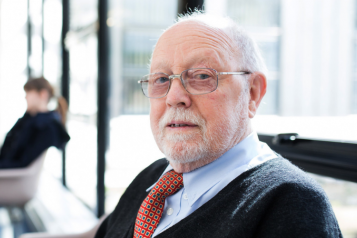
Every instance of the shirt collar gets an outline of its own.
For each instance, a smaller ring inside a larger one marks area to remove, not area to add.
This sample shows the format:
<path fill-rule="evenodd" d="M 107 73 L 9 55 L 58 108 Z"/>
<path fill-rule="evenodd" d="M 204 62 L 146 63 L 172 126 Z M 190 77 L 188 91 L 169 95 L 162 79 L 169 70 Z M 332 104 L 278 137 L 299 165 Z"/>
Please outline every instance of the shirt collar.
<path fill-rule="evenodd" d="M 226 175 L 230 172 L 242 166 L 247 165 L 247 169 L 249 169 L 249 162 L 254 158 L 259 155 L 260 151 L 260 142 L 256 133 L 257 132 L 253 132 L 239 143 L 232 148 L 220 157 L 214 161 L 204 166 L 192 171 L 187 173 L 183 173 L 183 181 L 184 185 L 185 193 L 187 193 L 190 206 L 191 206 L 205 193 L 211 188 L 219 182 Z M 160 177 L 164 175 L 167 172 L 173 169 L 170 163 Z M 151 190 L 156 183 L 156 182 L 146 190 L 147 192 Z"/>

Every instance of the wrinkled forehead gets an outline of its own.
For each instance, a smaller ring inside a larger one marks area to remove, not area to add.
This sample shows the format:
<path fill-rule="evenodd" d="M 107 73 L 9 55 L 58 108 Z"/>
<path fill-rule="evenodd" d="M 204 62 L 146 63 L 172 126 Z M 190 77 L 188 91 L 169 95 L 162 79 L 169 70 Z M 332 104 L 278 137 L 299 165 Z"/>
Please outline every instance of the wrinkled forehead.
<path fill-rule="evenodd" d="M 176 23 L 162 34 L 157 43 L 154 50 L 151 63 L 151 69 L 155 68 L 158 64 L 165 64 L 168 66 L 172 66 L 179 57 L 184 57 L 183 54 L 193 56 L 202 56 L 202 60 L 224 61 L 228 61 L 238 57 L 238 50 L 233 41 L 225 32 L 223 29 L 212 27 L 210 27 L 203 23 L 195 21 L 186 21 L 184 22 Z M 190 60 L 188 56 L 186 60 Z M 212 56 L 208 58 L 207 56 Z"/>

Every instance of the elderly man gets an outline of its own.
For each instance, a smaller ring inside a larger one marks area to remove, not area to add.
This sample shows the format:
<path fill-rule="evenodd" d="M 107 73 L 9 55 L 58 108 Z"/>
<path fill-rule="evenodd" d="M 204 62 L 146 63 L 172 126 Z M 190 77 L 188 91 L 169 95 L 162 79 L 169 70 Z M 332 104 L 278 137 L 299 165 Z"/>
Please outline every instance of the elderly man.
<path fill-rule="evenodd" d="M 331 207 L 323 190 L 303 172 L 275 153 L 264 143 L 259 142 L 257 135 L 252 129 L 251 122 L 266 91 L 265 65 L 253 40 L 230 19 L 195 13 L 180 18 L 175 24 L 165 31 L 159 39 L 153 53 L 149 75 L 144 76 L 140 82 L 144 93 L 150 99 L 151 107 L 150 118 L 152 131 L 158 146 L 167 158 L 156 161 L 137 176 L 123 195 L 114 211 L 101 226 L 95 237 L 175 237 L 179 238 L 206 237 L 342 237 L 339 227 Z"/>

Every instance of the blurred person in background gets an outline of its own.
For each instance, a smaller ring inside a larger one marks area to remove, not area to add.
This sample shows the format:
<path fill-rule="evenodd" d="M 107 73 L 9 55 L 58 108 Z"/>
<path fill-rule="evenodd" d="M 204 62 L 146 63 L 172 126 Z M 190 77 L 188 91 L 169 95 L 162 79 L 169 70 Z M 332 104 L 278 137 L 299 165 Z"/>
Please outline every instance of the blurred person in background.
<path fill-rule="evenodd" d="M 19 168 L 26 167 L 51 146 L 54 146 L 62 150 L 70 138 L 65 128 L 66 116 L 68 106 L 66 100 L 62 97 L 58 97 L 58 105 L 56 111 L 48 111 L 48 104 L 50 99 L 54 97 L 54 89 L 46 79 L 44 77 L 31 79 L 23 86 L 26 93 L 27 109 L 23 117 L 19 118 L 15 125 L 13 127 L 7 134 L 3 144 L 0 150 L 0 169 L 13 168 Z"/>

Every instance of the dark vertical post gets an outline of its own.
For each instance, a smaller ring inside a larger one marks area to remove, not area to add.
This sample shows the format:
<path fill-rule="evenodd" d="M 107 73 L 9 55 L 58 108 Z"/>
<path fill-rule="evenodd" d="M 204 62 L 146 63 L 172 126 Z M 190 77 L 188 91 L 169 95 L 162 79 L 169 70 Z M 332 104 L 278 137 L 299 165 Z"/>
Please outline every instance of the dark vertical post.
<path fill-rule="evenodd" d="M 108 51 L 109 43 L 109 30 L 107 24 L 108 0 L 98 0 L 98 16 L 99 20 L 98 43 L 98 102 L 97 125 L 98 129 L 97 144 L 98 148 L 97 167 L 97 216 L 99 217 L 103 215 L 105 211 L 105 183 L 104 179 L 105 171 L 105 155 L 107 147 L 108 141 L 108 137 L 109 129 L 108 131 L 109 117 L 108 103 L 109 81 L 109 49 Z"/>
<path fill-rule="evenodd" d="M 42 27 L 41 31 L 42 47 L 42 67 L 41 71 L 42 70 L 41 74 L 43 77 L 44 73 L 44 55 L 45 47 L 44 30 L 44 1 L 46 0 L 42 0 L 42 7 L 41 11 L 42 9 L 41 15 L 42 13 Z"/>
<path fill-rule="evenodd" d="M 29 80 L 31 77 L 31 71 L 30 60 L 32 49 L 32 39 L 31 41 L 32 33 L 32 29 L 30 13 L 30 0 L 28 0 L 27 3 L 27 75 Z"/>
<path fill-rule="evenodd" d="M 67 33 L 69 30 L 70 8 L 69 4 L 69 0 L 62 0 L 62 38 L 61 42 L 62 52 L 62 71 L 61 92 L 62 96 L 67 100 L 68 104 L 70 103 L 69 92 L 69 83 L 70 79 L 69 64 L 69 53 L 65 45 L 65 40 Z M 66 154 L 65 150 L 63 150 L 62 161 L 62 182 L 65 187 L 66 185 Z"/>
<path fill-rule="evenodd" d="M 201 10 L 203 9 L 204 0 L 179 0 L 178 11 L 179 14 L 184 14 L 188 12 L 190 12 L 196 9 Z"/>

